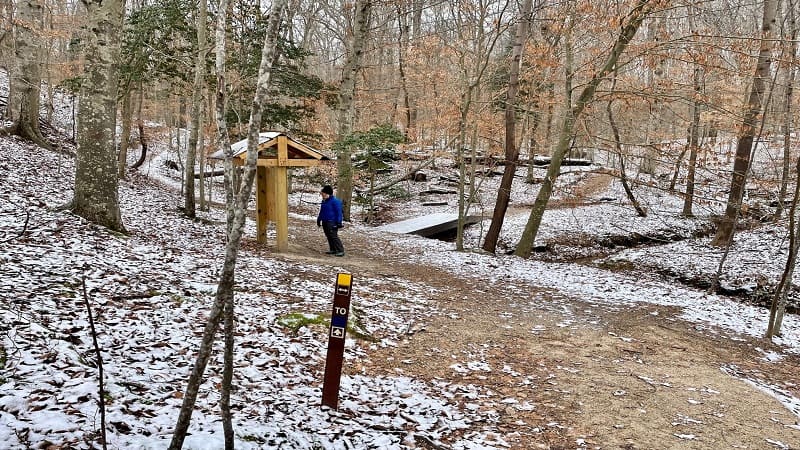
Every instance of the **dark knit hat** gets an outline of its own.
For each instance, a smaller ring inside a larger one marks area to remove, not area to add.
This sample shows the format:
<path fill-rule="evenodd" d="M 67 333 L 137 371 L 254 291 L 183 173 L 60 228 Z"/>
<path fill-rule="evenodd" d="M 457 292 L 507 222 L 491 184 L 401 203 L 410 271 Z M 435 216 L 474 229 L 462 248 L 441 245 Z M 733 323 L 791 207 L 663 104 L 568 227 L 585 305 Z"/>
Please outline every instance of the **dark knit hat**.
<path fill-rule="evenodd" d="M 325 185 L 321 190 L 321 192 L 326 194 L 329 195 L 333 195 L 333 188 L 329 185 Z"/>

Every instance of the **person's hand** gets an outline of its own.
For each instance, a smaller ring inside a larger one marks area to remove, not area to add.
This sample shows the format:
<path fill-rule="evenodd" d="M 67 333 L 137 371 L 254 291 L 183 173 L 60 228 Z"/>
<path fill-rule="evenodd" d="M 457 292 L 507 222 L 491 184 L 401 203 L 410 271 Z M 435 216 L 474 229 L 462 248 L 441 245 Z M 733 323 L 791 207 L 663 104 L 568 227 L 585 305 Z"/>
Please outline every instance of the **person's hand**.
<path fill-rule="evenodd" d="M 340 229 L 343 228 L 343 224 L 341 223 L 339 223 L 335 226 Z"/>

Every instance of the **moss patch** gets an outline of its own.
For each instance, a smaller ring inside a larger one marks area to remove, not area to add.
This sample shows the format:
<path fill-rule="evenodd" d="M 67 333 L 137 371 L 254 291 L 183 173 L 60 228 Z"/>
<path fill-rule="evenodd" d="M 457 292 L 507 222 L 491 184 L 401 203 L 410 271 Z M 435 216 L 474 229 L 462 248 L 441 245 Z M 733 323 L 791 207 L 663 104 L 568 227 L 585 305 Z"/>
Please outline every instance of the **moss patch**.
<path fill-rule="evenodd" d="M 304 313 L 290 313 L 277 318 L 277 323 L 282 326 L 289 329 L 294 333 L 297 333 L 300 328 L 312 325 L 325 325 L 327 321 L 325 316 L 323 315 Z"/>
<path fill-rule="evenodd" d="M 282 326 L 289 329 L 296 334 L 301 328 L 315 325 L 319 325 L 326 329 L 330 323 L 330 314 L 294 313 L 290 313 L 277 318 L 277 323 Z M 350 337 L 371 342 L 376 342 L 380 340 L 370 334 L 359 317 L 361 315 L 357 308 L 353 307 L 348 319 L 347 332 Z"/>

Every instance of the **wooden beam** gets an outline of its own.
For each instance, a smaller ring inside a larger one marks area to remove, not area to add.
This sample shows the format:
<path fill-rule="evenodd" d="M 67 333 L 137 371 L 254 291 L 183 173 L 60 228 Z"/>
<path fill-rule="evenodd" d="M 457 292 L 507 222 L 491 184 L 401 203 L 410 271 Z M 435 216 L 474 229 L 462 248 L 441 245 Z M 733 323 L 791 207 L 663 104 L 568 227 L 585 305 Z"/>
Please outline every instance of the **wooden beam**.
<path fill-rule="evenodd" d="M 318 160 L 296 159 L 289 159 L 282 165 L 288 167 L 307 167 L 318 166 L 321 162 Z M 276 167 L 281 166 L 277 159 L 259 159 L 257 163 L 258 166 L 271 167 Z"/>
<path fill-rule="evenodd" d="M 267 203 L 268 190 L 267 175 L 267 167 L 257 167 L 256 188 L 257 223 L 257 241 L 260 243 L 266 243 L 266 232 L 269 219 Z"/>
<path fill-rule="evenodd" d="M 323 154 L 306 145 L 296 141 L 290 140 L 289 142 L 289 146 L 298 152 L 304 154 L 308 157 L 315 159 L 320 159 L 325 158 Z"/>
<path fill-rule="evenodd" d="M 287 136 L 283 135 L 279 135 L 277 138 L 278 144 L 277 154 L 277 158 L 278 166 L 284 167 L 287 166 L 288 156 L 288 140 Z"/>
<path fill-rule="evenodd" d="M 264 150 L 268 149 L 273 146 L 278 142 L 275 137 L 274 138 L 263 143 L 259 144 L 258 149 L 260 150 Z"/>

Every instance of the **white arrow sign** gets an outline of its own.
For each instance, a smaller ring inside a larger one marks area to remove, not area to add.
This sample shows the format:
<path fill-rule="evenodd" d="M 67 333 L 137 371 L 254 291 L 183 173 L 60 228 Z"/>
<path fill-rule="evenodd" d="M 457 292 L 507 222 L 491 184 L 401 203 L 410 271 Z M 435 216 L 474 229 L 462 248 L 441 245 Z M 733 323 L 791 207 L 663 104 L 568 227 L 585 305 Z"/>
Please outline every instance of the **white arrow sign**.
<path fill-rule="evenodd" d="M 344 338 L 345 333 L 345 329 L 341 327 L 331 327 L 331 337 L 338 338 Z"/>

